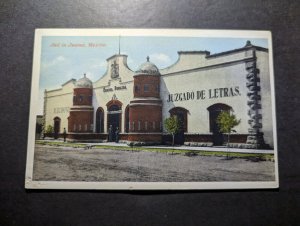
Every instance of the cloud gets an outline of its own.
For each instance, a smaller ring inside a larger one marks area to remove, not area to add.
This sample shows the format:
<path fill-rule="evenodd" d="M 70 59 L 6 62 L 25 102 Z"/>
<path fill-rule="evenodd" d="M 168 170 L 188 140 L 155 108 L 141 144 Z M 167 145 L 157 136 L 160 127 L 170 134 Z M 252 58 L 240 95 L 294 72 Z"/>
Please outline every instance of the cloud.
<path fill-rule="evenodd" d="M 171 58 L 167 55 L 163 53 L 154 53 L 156 54 L 152 54 L 148 57 L 150 57 L 150 61 L 154 62 L 154 63 L 159 65 L 162 66 L 166 66 L 170 64 L 171 62 Z"/>
<path fill-rule="evenodd" d="M 67 59 L 63 56 L 57 56 L 57 57 L 50 61 L 46 62 L 42 62 L 42 68 L 47 69 L 47 68 L 55 66 L 63 62 L 67 61 Z"/>
<path fill-rule="evenodd" d="M 94 69 L 105 68 L 106 68 L 107 64 L 107 62 L 105 61 L 101 61 L 98 59 L 91 59 L 89 62 L 88 68 L 89 67 Z"/>

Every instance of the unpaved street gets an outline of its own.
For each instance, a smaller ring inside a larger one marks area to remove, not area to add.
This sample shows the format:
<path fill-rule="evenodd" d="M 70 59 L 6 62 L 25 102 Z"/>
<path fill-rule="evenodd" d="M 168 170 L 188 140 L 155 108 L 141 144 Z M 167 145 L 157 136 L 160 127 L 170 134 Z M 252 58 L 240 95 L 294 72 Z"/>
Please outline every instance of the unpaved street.
<path fill-rule="evenodd" d="M 33 177 L 34 180 L 53 181 L 129 181 L 150 182 L 167 181 L 165 182 L 210 181 L 269 181 L 274 180 L 274 162 L 266 161 L 253 162 L 246 159 L 240 159 L 236 158 L 226 161 L 224 157 L 200 156 L 187 156 L 179 154 L 170 155 L 172 154 L 149 152 L 143 152 L 121 151 L 102 149 L 90 149 L 86 150 L 78 148 L 63 148 L 43 146 L 36 145 L 35 153 Z"/>

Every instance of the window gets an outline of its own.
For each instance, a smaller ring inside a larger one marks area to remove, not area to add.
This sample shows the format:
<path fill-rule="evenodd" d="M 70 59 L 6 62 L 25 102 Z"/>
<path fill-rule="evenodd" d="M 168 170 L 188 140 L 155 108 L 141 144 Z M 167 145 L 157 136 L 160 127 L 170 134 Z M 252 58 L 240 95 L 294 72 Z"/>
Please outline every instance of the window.
<path fill-rule="evenodd" d="M 100 106 L 97 110 L 96 115 L 96 126 L 95 124 L 96 129 L 96 133 L 103 133 L 104 131 L 104 111 Z"/>
<path fill-rule="evenodd" d="M 125 125 L 124 123 L 125 132 L 128 133 L 130 129 L 129 116 L 129 105 L 127 105 L 125 109 Z"/>
<path fill-rule="evenodd" d="M 145 121 L 145 130 L 148 130 L 148 123 L 149 122 Z"/>
<path fill-rule="evenodd" d="M 83 96 L 81 94 L 79 97 L 79 101 L 82 102 L 83 100 Z"/>
<path fill-rule="evenodd" d="M 75 103 L 76 99 L 76 96 L 73 96 L 73 100 Z"/>
<path fill-rule="evenodd" d="M 145 84 L 144 87 L 144 92 L 149 92 L 149 84 Z"/>
<path fill-rule="evenodd" d="M 153 128 L 155 131 L 155 121 L 153 121 Z"/>
<path fill-rule="evenodd" d="M 139 86 L 137 85 L 135 85 L 135 92 L 139 92 Z"/>
<path fill-rule="evenodd" d="M 132 129 L 134 132 L 135 126 L 135 124 L 133 120 L 132 125 Z"/>
<path fill-rule="evenodd" d="M 160 90 L 160 89 L 159 85 L 156 85 L 156 91 L 159 92 Z"/>
<path fill-rule="evenodd" d="M 93 124 L 90 124 L 90 130 L 93 131 Z"/>
<path fill-rule="evenodd" d="M 87 131 L 87 124 L 85 124 L 85 131 Z"/>
<path fill-rule="evenodd" d="M 142 129 L 141 128 L 141 123 L 142 122 L 138 121 L 138 130 Z"/>
<path fill-rule="evenodd" d="M 81 131 L 81 124 L 78 125 L 78 130 Z"/>
<path fill-rule="evenodd" d="M 180 122 L 180 131 L 187 132 L 188 132 L 188 110 L 184 108 L 180 107 L 174 107 L 176 108 L 172 108 L 169 112 L 170 112 L 170 116 L 176 116 Z"/>
<path fill-rule="evenodd" d="M 75 132 L 76 130 L 76 124 L 74 124 L 73 129 Z"/>

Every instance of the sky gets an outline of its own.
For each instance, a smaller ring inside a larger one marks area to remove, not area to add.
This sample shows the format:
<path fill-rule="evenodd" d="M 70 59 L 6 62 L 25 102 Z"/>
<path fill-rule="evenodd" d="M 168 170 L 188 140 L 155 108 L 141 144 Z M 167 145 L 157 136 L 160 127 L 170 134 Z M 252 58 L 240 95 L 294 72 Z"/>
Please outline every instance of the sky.
<path fill-rule="evenodd" d="M 159 37 L 125 36 L 120 37 L 116 36 L 111 37 L 107 36 L 43 36 L 42 41 L 39 92 L 39 114 L 42 114 L 44 89 L 49 90 L 59 88 L 66 82 L 72 78 L 77 79 L 81 78 L 85 72 L 87 77 L 94 82 L 101 78 L 104 74 L 107 68 L 106 59 L 119 52 L 119 41 L 120 43 L 120 53 L 128 55 L 127 63 L 130 69 L 134 71 L 143 63 L 146 61 L 146 57 L 149 56 L 151 61 L 160 69 L 170 66 L 177 61 L 178 57 L 177 51 L 194 51 L 207 50 L 212 54 L 244 47 L 248 39 L 254 45 L 268 48 L 268 43 L 267 39 L 222 38 L 186 37 Z"/>

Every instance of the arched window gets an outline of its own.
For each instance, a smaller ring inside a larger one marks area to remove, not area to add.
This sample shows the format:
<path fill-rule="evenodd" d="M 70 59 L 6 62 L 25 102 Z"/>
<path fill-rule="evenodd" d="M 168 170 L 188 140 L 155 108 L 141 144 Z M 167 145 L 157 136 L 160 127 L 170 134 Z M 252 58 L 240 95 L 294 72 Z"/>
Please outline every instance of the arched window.
<path fill-rule="evenodd" d="M 184 134 L 184 133 L 188 131 L 188 117 L 187 119 L 188 112 L 189 111 L 184 108 L 180 107 L 174 107 L 176 108 L 172 108 L 169 112 L 170 112 L 170 116 L 175 116 L 179 119 L 180 123 L 180 127 L 179 131 L 175 136 L 175 143 L 178 144 L 184 144 L 185 139 Z"/>
<path fill-rule="evenodd" d="M 59 117 L 55 117 L 54 120 L 54 138 L 57 139 L 60 132 L 60 128 L 61 120 Z"/>
<path fill-rule="evenodd" d="M 212 105 L 206 109 L 209 111 L 209 129 L 212 134 L 213 138 L 213 143 L 216 147 L 217 146 L 223 145 L 224 141 L 224 137 L 222 133 L 221 134 L 220 129 L 217 123 L 217 119 L 219 115 L 222 111 L 229 111 L 233 109 L 229 106 L 225 104 L 219 103 Z"/>
<path fill-rule="evenodd" d="M 125 109 L 125 125 L 124 123 L 125 132 L 128 133 L 129 131 L 129 125 L 130 127 L 129 122 L 129 105 L 127 105 Z"/>
<path fill-rule="evenodd" d="M 177 116 L 181 123 L 182 123 L 181 128 L 181 129 L 183 132 L 187 132 L 188 130 L 188 119 L 187 114 L 188 116 L 188 110 L 184 108 L 180 107 L 174 107 L 176 108 L 172 108 L 169 112 L 170 112 L 170 116 Z"/>
<path fill-rule="evenodd" d="M 99 107 L 96 112 L 96 133 L 103 133 L 104 131 L 104 112 L 103 108 Z"/>
<path fill-rule="evenodd" d="M 225 111 L 230 111 L 232 108 L 229 106 L 225 104 L 219 103 L 212 105 L 206 109 L 209 111 L 209 120 L 210 132 L 212 132 L 218 128 L 215 127 L 218 127 L 216 123 L 217 117 L 219 116 L 220 112 Z"/>

